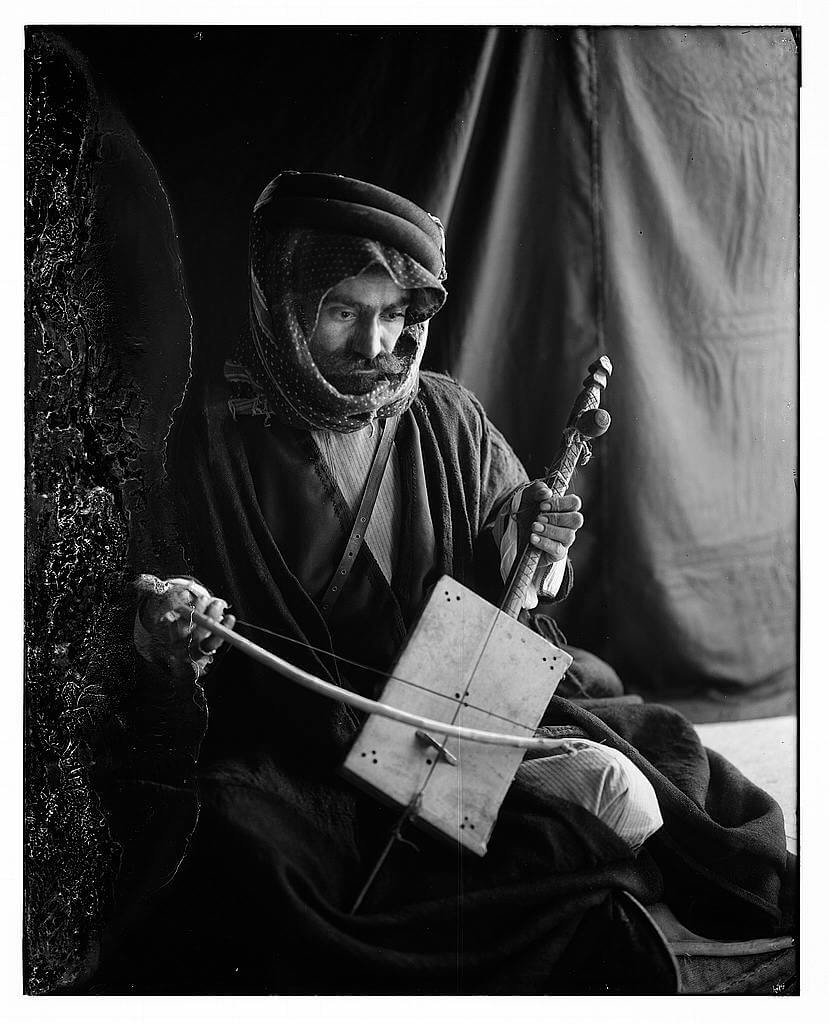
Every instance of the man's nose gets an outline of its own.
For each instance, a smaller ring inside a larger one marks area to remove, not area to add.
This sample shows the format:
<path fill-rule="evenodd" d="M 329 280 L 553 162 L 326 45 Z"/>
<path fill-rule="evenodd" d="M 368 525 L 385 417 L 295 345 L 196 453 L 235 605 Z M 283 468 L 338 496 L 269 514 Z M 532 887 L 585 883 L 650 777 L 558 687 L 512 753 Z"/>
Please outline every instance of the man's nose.
<path fill-rule="evenodd" d="M 367 359 L 372 360 L 383 350 L 382 337 L 382 326 L 377 318 L 367 318 L 358 322 L 352 342 L 352 349 L 357 353 Z"/>

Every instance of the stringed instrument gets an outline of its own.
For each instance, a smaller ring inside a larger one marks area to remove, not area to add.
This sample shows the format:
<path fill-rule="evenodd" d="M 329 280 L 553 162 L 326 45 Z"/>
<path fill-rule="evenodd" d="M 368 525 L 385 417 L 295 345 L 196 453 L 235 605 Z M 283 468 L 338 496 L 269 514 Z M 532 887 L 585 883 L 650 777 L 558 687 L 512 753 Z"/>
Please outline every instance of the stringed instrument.
<path fill-rule="evenodd" d="M 499 609 L 447 575 L 438 580 L 382 692 L 381 704 L 404 708 L 448 725 L 485 730 L 509 728 L 518 736 L 532 737 L 555 689 L 572 661 L 570 656 L 518 620 L 530 587 L 549 568 L 540 551 L 528 544 L 516 560 Z M 342 768 L 344 775 L 382 800 L 409 809 L 409 819 L 433 833 L 450 839 L 476 854 L 484 855 L 502 802 L 526 751 L 507 746 L 489 747 L 436 730 L 417 729 L 374 713 L 365 723 Z M 577 467 L 590 457 L 590 442 L 607 430 L 611 416 L 599 404 L 613 369 L 608 356 L 602 356 L 592 364 L 566 424 L 557 456 L 545 481 L 557 498 L 565 495 Z"/>
<path fill-rule="evenodd" d="M 517 558 L 499 608 L 446 575 L 435 586 L 377 701 L 344 689 L 303 670 L 193 609 L 192 620 L 297 684 L 369 714 L 341 769 L 344 775 L 380 799 L 404 809 L 397 829 L 353 907 L 355 911 L 403 822 L 408 820 L 481 856 L 485 854 L 500 806 L 527 751 L 553 752 L 561 741 L 535 735 L 541 716 L 573 658 L 518 620 L 530 587 L 548 571 L 541 552 L 528 544 Z M 556 498 L 565 495 L 576 469 L 590 458 L 592 440 L 607 431 L 611 416 L 599 405 L 613 368 L 608 356 L 602 356 L 591 365 L 570 414 L 553 467 L 545 479 Z"/>

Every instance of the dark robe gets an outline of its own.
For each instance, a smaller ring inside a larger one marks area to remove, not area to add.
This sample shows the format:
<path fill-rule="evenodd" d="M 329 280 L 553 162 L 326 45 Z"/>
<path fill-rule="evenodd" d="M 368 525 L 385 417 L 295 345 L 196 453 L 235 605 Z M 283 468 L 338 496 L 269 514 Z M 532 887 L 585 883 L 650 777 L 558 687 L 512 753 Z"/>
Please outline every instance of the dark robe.
<path fill-rule="evenodd" d="M 356 915 L 348 912 L 398 816 L 343 782 L 336 770 L 360 724 L 354 711 L 294 686 L 233 650 L 219 657 L 204 686 L 210 722 L 198 761 L 199 822 L 177 875 L 142 904 L 142 916 L 105 950 L 94 992 L 438 993 L 671 992 L 676 987 L 676 964 L 642 906 L 666 898 L 687 926 L 716 938 L 771 936 L 791 926 L 783 817 L 775 802 L 719 757 L 702 749 L 691 724 L 666 707 L 610 702 L 598 714 L 553 696 L 544 722 L 569 726 L 625 752 L 652 780 L 666 824 L 636 857 L 607 826 L 582 808 L 514 783 L 503 806 L 486 857 L 476 858 L 411 829 L 394 846 Z M 390 586 L 365 547 L 355 564 L 337 615 L 327 625 L 305 585 L 322 590 L 351 525 L 343 502 L 309 434 L 256 418 L 233 420 L 221 390 L 203 403 L 191 394 L 178 432 L 175 463 L 188 532 L 188 567 L 197 578 L 230 602 L 238 618 L 273 629 L 287 639 L 269 638 L 267 647 L 312 672 L 373 695 L 380 677 L 342 666 L 324 652 L 333 651 L 387 669 L 434 581 L 444 572 L 493 599 L 498 586 L 494 545 L 481 534 L 499 498 L 525 477 L 519 462 L 470 394 L 446 377 L 423 373 L 419 396 L 402 419 L 398 432 L 406 519 Z M 424 560 L 423 530 L 434 531 L 434 557 Z"/>

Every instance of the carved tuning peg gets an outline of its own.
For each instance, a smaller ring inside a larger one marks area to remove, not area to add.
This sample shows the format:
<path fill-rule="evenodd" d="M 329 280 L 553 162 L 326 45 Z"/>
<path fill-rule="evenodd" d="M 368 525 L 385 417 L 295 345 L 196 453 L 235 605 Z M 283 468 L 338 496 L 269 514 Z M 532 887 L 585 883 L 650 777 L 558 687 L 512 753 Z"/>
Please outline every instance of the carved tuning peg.
<path fill-rule="evenodd" d="M 613 368 L 611 360 L 607 355 L 603 354 L 588 367 L 588 372 L 601 371 L 605 373 L 608 378 L 612 375 Z"/>
<path fill-rule="evenodd" d="M 575 425 L 579 432 L 586 438 L 597 438 L 606 432 L 610 426 L 611 418 L 609 413 L 605 410 L 601 408 L 589 409 L 581 413 L 576 420 Z"/>
<path fill-rule="evenodd" d="M 609 379 L 613 369 L 611 361 L 607 355 L 603 355 L 588 366 L 588 375 L 583 382 L 583 386 L 587 387 L 593 385 L 595 385 L 603 389 L 606 388 Z"/>

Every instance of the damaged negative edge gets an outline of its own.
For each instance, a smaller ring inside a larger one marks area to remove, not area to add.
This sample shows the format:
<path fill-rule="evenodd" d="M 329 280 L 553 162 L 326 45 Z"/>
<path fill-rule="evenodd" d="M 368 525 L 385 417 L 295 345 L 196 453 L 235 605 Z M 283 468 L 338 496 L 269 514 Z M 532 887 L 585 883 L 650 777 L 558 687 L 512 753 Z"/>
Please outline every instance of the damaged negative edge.
<path fill-rule="evenodd" d="M 109 768 L 132 772 L 139 817 L 155 814 L 140 794 L 142 767 L 124 754 L 134 740 L 126 708 L 141 691 L 129 630 L 133 610 L 125 604 L 130 565 L 130 532 L 134 511 L 150 516 L 153 467 L 141 432 L 149 405 L 140 387 L 150 376 L 133 375 L 130 360 L 138 366 L 145 346 L 118 329 L 129 314 L 119 308 L 119 284 L 128 301 L 132 282 L 129 259 L 114 267 L 112 253 L 118 234 L 106 220 L 123 207 L 118 178 L 100 181 L 112 152 L 105 128 L 118 121 L 104 106 L 82 58 L 56 34 L 31 29 L 27 34 L 26 165 L 26 608 L 24 990 L 31 994 L 71 991 L 96 969 L 102 925 L 126 860 L 123 839 L 141 833 L 141 822 L 108 804 L 98 777 Z M 207 715 L 199 687 L 165 725 L 164 749 L 145 743 L 146 763 L 160 756 L 169 769 L 192 774 Z M 178 869 L 199 815 L 185 778 L 175 812 L 193 816 L 186 836 L 168 835 L 163 883 Z M 181 259 L 175 251 L 179 297 L 171 304 L 173 328 L 182 302 L 187 314 L 187 380 L 192 354 L 192 316 L 184 298 Z M 121 120 L 124 130 L 113 156 L 133 171 L 130 128 Z M 137 282 L 153 295 L 156 279 Z M 162 188 L 168 221 L 172 213 Z M 174 409 L 165 428 L 165 448 Z"/>

